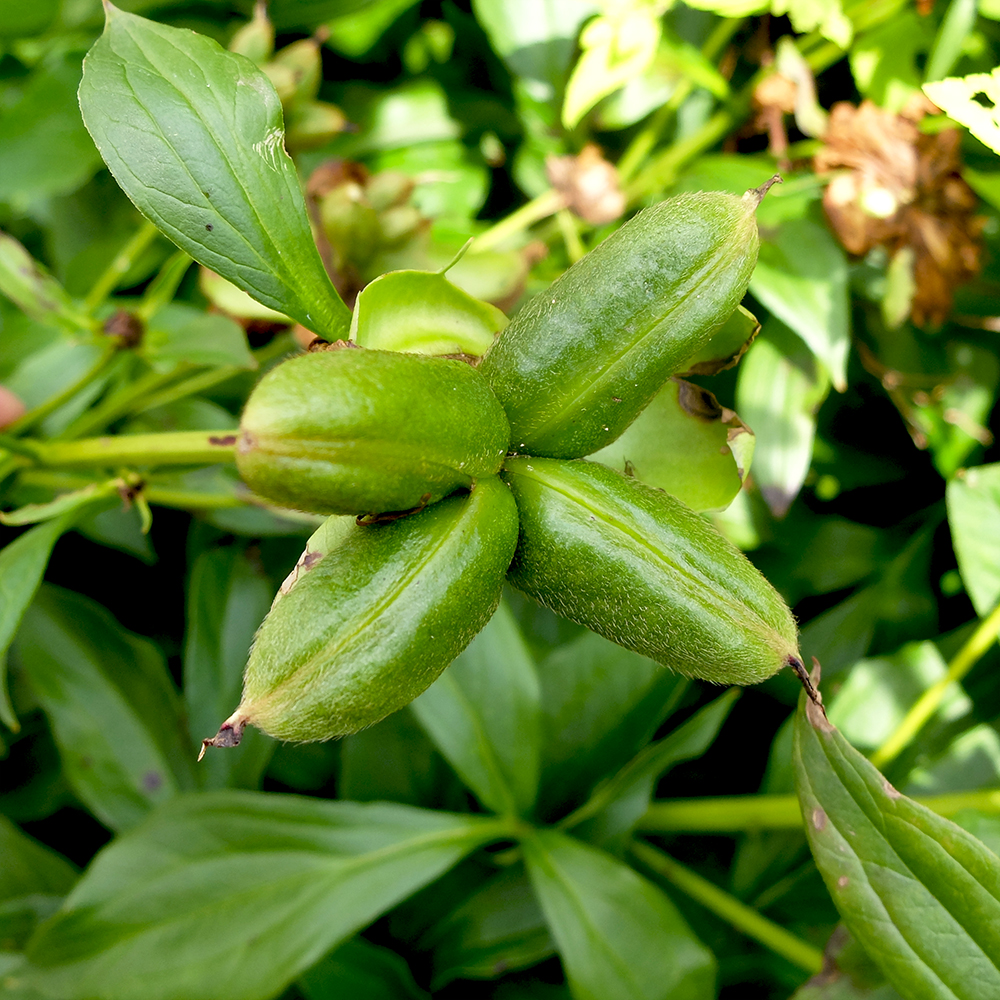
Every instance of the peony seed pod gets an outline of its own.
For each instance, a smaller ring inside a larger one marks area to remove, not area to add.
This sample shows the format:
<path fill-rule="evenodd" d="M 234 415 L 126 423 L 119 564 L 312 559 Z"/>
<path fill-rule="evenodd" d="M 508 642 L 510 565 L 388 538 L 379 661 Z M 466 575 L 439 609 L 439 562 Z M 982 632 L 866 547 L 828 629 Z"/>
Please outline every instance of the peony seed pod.
<path fill-rule="evenodd" d="M 614 441 L 677 370 L 711 338 L 737 307 L 748 286 L 757 258 L 759 240 L 754 212 L 768 186 L 740 197 L 723 193 L 683 194 L 640 212 L 521 309 L 498 338 L 479 366 L 510 417 L 512 450 L 519 453 L 564 458 L 582 457 Z"/>
<path fill-rule="evenodd" d="M 345 349 L 322 351 L 293 358 L 268 372 L 251 394 L 243 412 L 236 464 L 245 482 L 257 495 L 282 506 L 326 514 L 358 514 L 408 510 L 437 500 L 498 471 L 509 441 L 509 427 L 502 409 L 478 371 L 460 361 L 384 351 Z"/>
<path fill-rule="evenodd" d="M 402 707 L 426 689 L 487 623 L 499 603 L 502 583 L 517 541 L 517 512 L 511 493 L 497 476 L 480 479 L 470 493 L 455 495 L 416 514 L 386 522 L 358 526 L 353 518 L 331 518 L 315 535 L 257 633 L 246 670 L 242 703 L 206 746 L 235 746 L 248 722 L 279 740 L 319 741 L 356 732 Z"/>
<path fill-rule="evenodd" d="M 508 459 L 504 475 L 516 499 L 520 521 L 520 538 L 509 576 L 515 586 L 556 612 L 685 675 L 720 684 L 752 684 L 765 680 L 785 665 L 799 665 L 795 621 L 781 597 L 756 568 L 707 521 L 673 497 L 593 462 L 527 458 Z"/>

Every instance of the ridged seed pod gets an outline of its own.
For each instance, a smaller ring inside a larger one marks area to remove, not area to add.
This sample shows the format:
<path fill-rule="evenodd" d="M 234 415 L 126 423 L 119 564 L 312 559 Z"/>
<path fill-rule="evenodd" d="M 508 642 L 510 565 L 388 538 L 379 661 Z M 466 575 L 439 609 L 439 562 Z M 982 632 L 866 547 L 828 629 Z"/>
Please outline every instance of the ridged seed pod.
<path fill-rule="evenodd" d="M 499 602 L 504 577 L 517 541 L 517 512 L 511 493 L 497 476 L 480 479 L 471 493 L 454 495 L 418 513 L 397 520 L 361 526 L 351 518 L 333 518 L 314 537 L 259 630 L 247 665 L 241 704 L 207 745 L 234 746 L 248 723 L 279 739 L 295 741 L 322 740 L 357 732 L 405 705 L 427 688 L 485 625 Z"/>
<path fill-rule="evenodd" d="M 511 448 L 518 453 L 565 458 L 583 457 L 614 441 L 685 361 L 699 350 L 738 305 L 747 288 L 756 262 L 759 244 L 755 212 L 764 188 L 739 197 L 724 193 L 683 194 L 642 211 L 574 265 L 517 313 L 484 358 L 480 368 L 507 412 L 511 427 Z"/>
<path fill-rule="evenodd" d="M 671 495 L 646 486 L 594 462 L 509 458 L 503 475 L 515 495 L 520 519 L 519 544 L 509 573 L 511 583 L 552 610 L 685 675 L 720 684 L 752 684 L 762 681 L 798 658 L 795 621 L 781 597 L 753 565 L 710 524 Z"/>
<path fill-rule="evenodd" d="M 509 442 L 509 428 L 504 412 L 479 372 L 463 362 L 394 352 L 344 348 L 303 355 L 284 362 L 265 375 L 250 395 L 241 419 L 236 465 L 245 482 L 257 495 L 282 506 L 325 514 L 358 514 L 408 510 L 435 501 L 498 471 Z"/>

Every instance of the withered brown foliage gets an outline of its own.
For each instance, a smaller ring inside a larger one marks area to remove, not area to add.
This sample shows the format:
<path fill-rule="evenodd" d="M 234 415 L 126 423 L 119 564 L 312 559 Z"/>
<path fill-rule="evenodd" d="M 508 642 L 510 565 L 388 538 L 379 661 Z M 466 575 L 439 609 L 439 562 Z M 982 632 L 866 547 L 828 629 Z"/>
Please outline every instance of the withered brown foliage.
<path fill-rule="evenodd" d="M 921 99 L 897 115 L 866 101 L 858 107 L 844 101 L 833 106 L 823 149 L 815 156 L 814 165 L 818 173 L 837 172 L 824 192 L 824 209 L 836 235 L 849 253 L 861 256 L 880 244 L 892 255 L 907 246 L 913 247 L 915 291 L 911 307 L 912 320 L 919 326 L 941 325 L 951 310 L 953 288 L 975 276 L 980 268 L 982 219 L 973 214 L 978 199 L 960 176 L 960 133 L 949 129 L 933 135 L 920 133 L 917 122 L 932 106 Z"/>

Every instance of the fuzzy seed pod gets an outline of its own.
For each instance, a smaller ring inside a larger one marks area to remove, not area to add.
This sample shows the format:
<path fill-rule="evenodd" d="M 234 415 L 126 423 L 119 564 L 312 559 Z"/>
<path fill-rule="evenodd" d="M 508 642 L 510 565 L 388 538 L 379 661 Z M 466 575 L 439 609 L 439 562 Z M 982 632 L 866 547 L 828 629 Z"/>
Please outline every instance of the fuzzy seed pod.
<path fill-rule="evenodd" d="M 345 349 L 322 351 L 293 358 L 267 373 L 251 394 L 242 416 L 236 463 L 245 482 L 256 494 L 279 505 L 324 514 L 354 514 L 409 510 L 433 502 L 498 471 L 509 441 L 509 429 L 503 410 L 478 372 L 464 362 L 386 351 Z"/>
<path fill-rule="evenodd" d="M 640 212 L 527 304 L 499 336 L 479 367 L 508 413 L 511 426 L 511 447 L 517 453 L 566 458 L 584 457 L 614 441 L 685 361 L 702 347 L 741 302 L 756 263 L 759 243 L 755 213 L 766 187 L 739 197 L 723 193 L 683 194 Z"/>
<path fill-rule="evenodd" d="M 514 585 L 552 610 L 683 674 L 719 684 L 754 684 L 769 678 L 784 665 L 799 663 L 795 621 L 781 597 L 746 557 L 702 518 L 675 498 L 593 462 L 527 458 L 509 459 L 503 474 L 516 498 L 520 520 L 520 538 L 509 576 Z"/>
<path fill-rule="evenodd" d="M 242 703 L 206 746 L 234 746 L 248 723 L 279 739 L 297 741 L 323 740 L 352 733 L 375 723 L 406 704 L 427 688 L 485 625 L 499 603 L 502 585 L 517 539 L 517 511 L 510 491 L 497 476 L 480 480 L 469 494 L 457 494 L 416 514 L 386 522 L 358 526 L 353 518 L 331 518 L 314 536 L 258 632 L 247 665 Z"/>

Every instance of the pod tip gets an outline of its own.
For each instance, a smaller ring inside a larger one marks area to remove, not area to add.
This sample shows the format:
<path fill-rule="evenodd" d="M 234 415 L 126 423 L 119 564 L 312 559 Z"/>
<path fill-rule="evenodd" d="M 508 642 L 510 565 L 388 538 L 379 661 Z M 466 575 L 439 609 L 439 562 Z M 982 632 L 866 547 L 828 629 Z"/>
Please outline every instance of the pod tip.
<path fill-rule="evenodd" d="M 808 672 L 800 659 L 795 656 L 789 656 L 786 663 L 793 669 L 806 692 L 809 700 L 807 707 L 811 720 L 815 726 L 817 720 L 821 715 L 824 724 L 829 725 L 822 697 L 818 687 L 821 675 L 821 666 L 818 660 L 813 656 L 813 672 Z"/>
<path fill-rule="evenodd" d="M 202 746 L 197 759 L 198 761 L 202 760 L 209 746 L 228 748 L 239 746 L 248 719 L 237 711 L 236 713 L 224 722 L 215 737 L 202 740 Z"/>
<path fill-rule="evenodd" d="M 752 204 L 754 209 L 761 203 L 771 187 L 778 183 L 783 183 L 783 179 L 780 175 L 776 173 L 762 185 L 756 188 L 748 190 L 744 195 L 744 200 Z"/>

